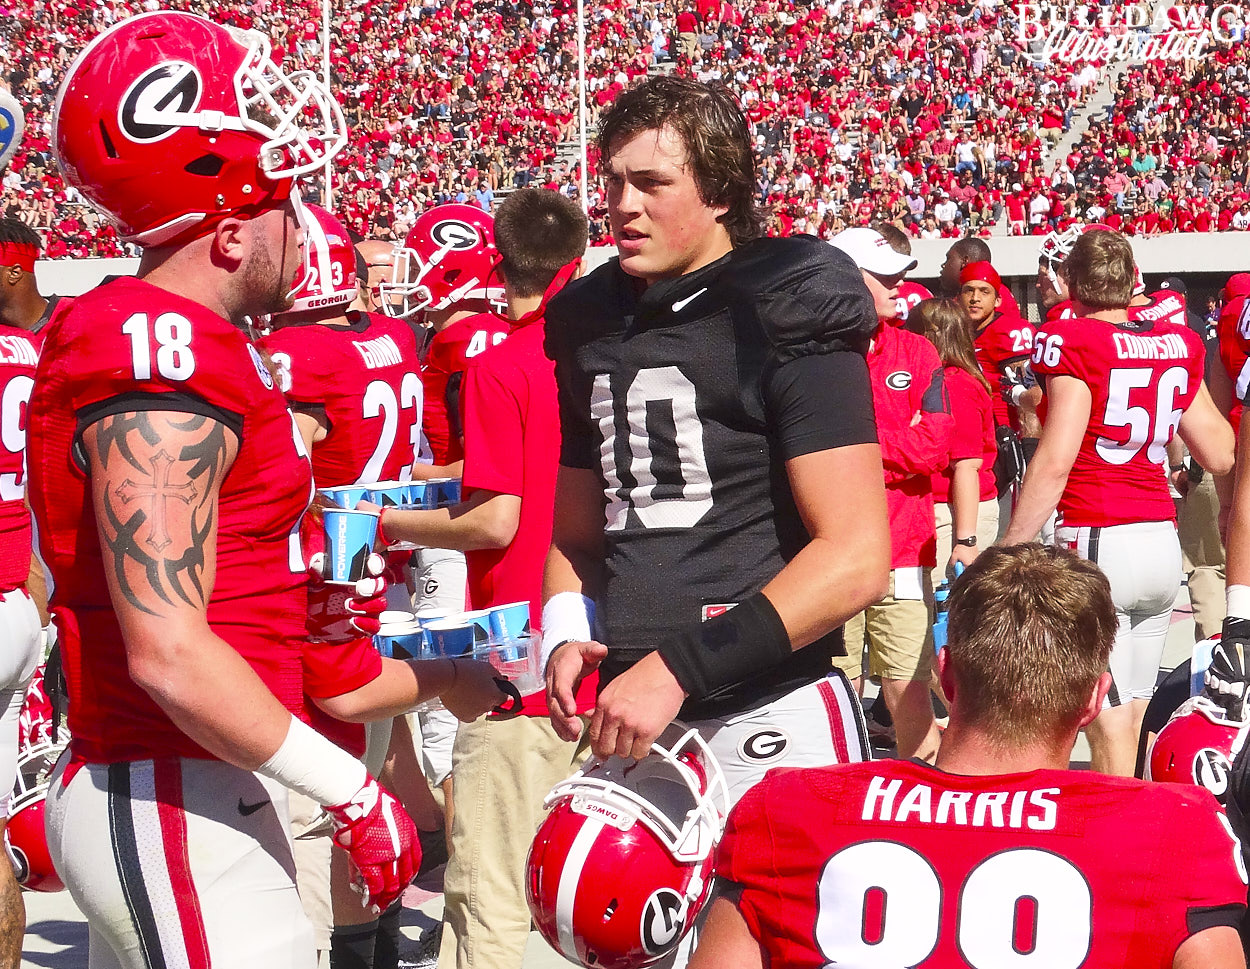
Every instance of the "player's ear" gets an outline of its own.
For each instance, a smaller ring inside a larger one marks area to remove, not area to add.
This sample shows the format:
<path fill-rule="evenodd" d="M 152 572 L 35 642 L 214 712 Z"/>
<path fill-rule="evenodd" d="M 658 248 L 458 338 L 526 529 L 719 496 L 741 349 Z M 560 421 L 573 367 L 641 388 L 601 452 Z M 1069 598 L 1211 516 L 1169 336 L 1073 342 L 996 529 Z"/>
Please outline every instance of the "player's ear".
<path fill-rule="evenodd" d="M 247 226 L 245 220 L 233 217 L 226 217 L 217 224 L 212 237 L 211 256 L 213 263 L 227 269 L 235 269 L 244 262 L 246 247 Z"/>
<path fill-rule="evenodd" d="M 949 662 L 949 649 L 943 648 L 936 655 L 936 663 L 941 687 L 948 707 L 954 704 L 956 693 L 954 674 Z"/>
<path fill-rule="evenodd" d="M 1085 709 L 1082 714 L 1078 728 L 1083 727 L 1093 721 L 1102 710 L 1105 698 L 1112 684 L 1112 678 L 1110 672 L 1104 672 L 1100 676 L 1091 693 Z"/>

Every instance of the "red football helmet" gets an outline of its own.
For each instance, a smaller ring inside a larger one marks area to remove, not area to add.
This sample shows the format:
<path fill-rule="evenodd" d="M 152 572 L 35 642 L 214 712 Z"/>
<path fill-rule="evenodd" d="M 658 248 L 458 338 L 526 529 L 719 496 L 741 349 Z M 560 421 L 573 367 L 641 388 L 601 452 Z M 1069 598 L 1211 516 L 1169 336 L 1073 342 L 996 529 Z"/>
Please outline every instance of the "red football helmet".
<path fill-rule="evenodd" d="M 382 309 L 390 316 L 407 317 L 423 310 L 441 311 L 464 300 L 487 300 L 498 303 L 504 299 L 502 284 L 492 284 L 492 277 L 499 258 L 493 235 L 493 218 L 480 208 L 468 204 L 453 203 L 433 207 L 416 220 L 403 245 L 395 249 L 391 281 L 380 284 Z"/>
<path fill-rule="evenodd" d="M 346 229 L 334 215 L 319 206 L 305 203 L 306 217 L 304 245 L 308 265 L 294 292 L 292 309 L 286 312 L 299 312 L 345 306 L 357 297 L 356 253 Z"/>
<path fill-rule="evenodd" d="M 1223 804 L 1227 792 L 1232 761 L 1244 743 L 1250 724 L 1227 719 L 1223 710 L 1204 696 L 1199 695 L 1183 703 L 1155 738 L 1146 766 L 1146 779 L 1179 782 L 1206 788 Z"/>
<path fill-rule="evenodd" d="M 1057 289 L 1060 285 L 1057 273 L 1058 266 L 1062 264 L 1071 252 L 1077 241 L 1084 233 L 1093 230 L 1113 231 L 1110 225 L 1098 223 L 1090 224 L 1074 224 L 1061 231 L 1053 230 L 1042 239 L 1039 251 L 1039 259 L 1046 262 L 1048 275 Z"/>
<path fill-rule="evenodd" d="M 5 849 L 13 866 L 18 883 L 26 889 L 44 892 L 59 892 L 65 887 L 52 864 L 44 827 L 44 815 L 47 791 L 55 764 L 69 742 L 69 735 L 63 724 L 54 732 L 52 705 L 44 689 L 44 666 L 39 666 L 27 690 L 19 720 L 19 745 L 16 782 L 8 807 L 9 816 L 5 830 Z"/>
<path fill-rule="evenodd" d="M 81 52 L 65 73 L 55 104 L 53 142 L 65 179 L 115 222 L 122 239 L 155 246 L 193 237 L 228 213 L 277 205 L 291 194 L 294 177 L 319 169 L 346 144 L 347 130 L 339 107 L 316 75 L 307 70 L 286 74 L 270 60 L 270 40 L 260 33 L 217 24 L 191 13 L 164 11 L 131 17 L 104 31 Z"/>
<path fill-rule="evenodd" d="M 615 757 L 593 762 L 552 790 L 544 802 L 550 811 L 537 833 L 527 859 L 526 896 L 534 921 L 547 942 L 567 959 L 595 969 L 634 969 L 655 963 L 677 947 L 707 899 L 713 876 L 713 851 L 722 833 L 728 804 L 727 786 L 717 762 L 696 731 L 671 727 L 666 736 L 678 736 L 670 747 L 657 742 L 643 761 Z"/>

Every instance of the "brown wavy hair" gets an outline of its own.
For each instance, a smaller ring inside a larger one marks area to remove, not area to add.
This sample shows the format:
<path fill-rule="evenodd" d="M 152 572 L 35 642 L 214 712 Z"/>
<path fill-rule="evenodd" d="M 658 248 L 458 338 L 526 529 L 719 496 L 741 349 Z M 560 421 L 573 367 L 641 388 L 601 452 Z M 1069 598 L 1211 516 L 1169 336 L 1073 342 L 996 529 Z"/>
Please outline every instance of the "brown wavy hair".
<path fill-rule="evenodd" d="M 670 75 L 656 75 L 623 92 L 601 116 L 596 144 L 604 166 L 614 144 L 643 132 L 668 128 L 679 137 L 687 152 L 687 161 L 702 201 L 709 206 L 728 206 L 728 211 L 721 218 L 734 247 L 763 235 L 765 221 L 755 202 L 755 163 L 749 126 L 736 98 L 723 83 L 710 84 Z"/>

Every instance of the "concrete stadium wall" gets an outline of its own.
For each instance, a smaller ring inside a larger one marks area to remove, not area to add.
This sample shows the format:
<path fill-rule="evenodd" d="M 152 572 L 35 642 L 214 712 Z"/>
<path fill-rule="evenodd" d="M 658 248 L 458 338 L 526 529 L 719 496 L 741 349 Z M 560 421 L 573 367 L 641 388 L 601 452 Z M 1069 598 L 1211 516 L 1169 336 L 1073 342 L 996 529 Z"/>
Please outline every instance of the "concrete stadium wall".
<path fill-rule="evenodd" d="M 1231 273 L 1250 270 L 1250 232 L 1188 234 L 1131 240 L 1142 274 L 1155 275 L 1198 273 Z M 99 283 L 105 276 L 131 274 L 137 269 L 138 259 L 83 259 L 73 260 L 40 261 L 36 265 L 36 277 L 42 292 L 64 295 L 79 295 Z M 994 237 L 987 240 L 994 255 L 994 264 L 1004 278 L 1033 278 L 1037 270 L 1038 237 Z M 937 276 L 952 240 L 918 240 L 913 243 L 913 254 L 920 264 L 911 275 L 920 280 Z M 588 249 L 589 268 L 595 268 L 615 255 L 615 248 Z"/>

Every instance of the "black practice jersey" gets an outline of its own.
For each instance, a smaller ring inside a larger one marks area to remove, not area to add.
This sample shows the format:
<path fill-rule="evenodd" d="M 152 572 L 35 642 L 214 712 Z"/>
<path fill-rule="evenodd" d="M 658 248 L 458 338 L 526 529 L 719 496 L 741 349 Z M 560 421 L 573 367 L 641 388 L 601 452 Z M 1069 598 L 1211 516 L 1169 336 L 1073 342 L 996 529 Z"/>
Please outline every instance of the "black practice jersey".
<path fill-rule="evenodd" d="M 556 364 L 562 423 L 562 464 L 596 472 L 604 491 L 605 564 L 603 589 L 597 599 L 596 637 L 610 648 L 601 672 L 604 683 L 652 650 L 667 632 L 705 620 L 759 591 L 809 540 L 793 499 L 783 462 L 814 451 L 877 441 L 865 350 L 877 323 L 872 298 L 851 258 L 812 236 L 753 241 L 700 270 L 644 288 L 614 260 L 565 288 L 547 307 L 547 351 Z M 831 656 L 842 652 L 840 630 L 795 653 L 791 658 L 711 697 L 691 697 L 681 715 L 695 720 L 747 708 L 829 673 Z"/>

